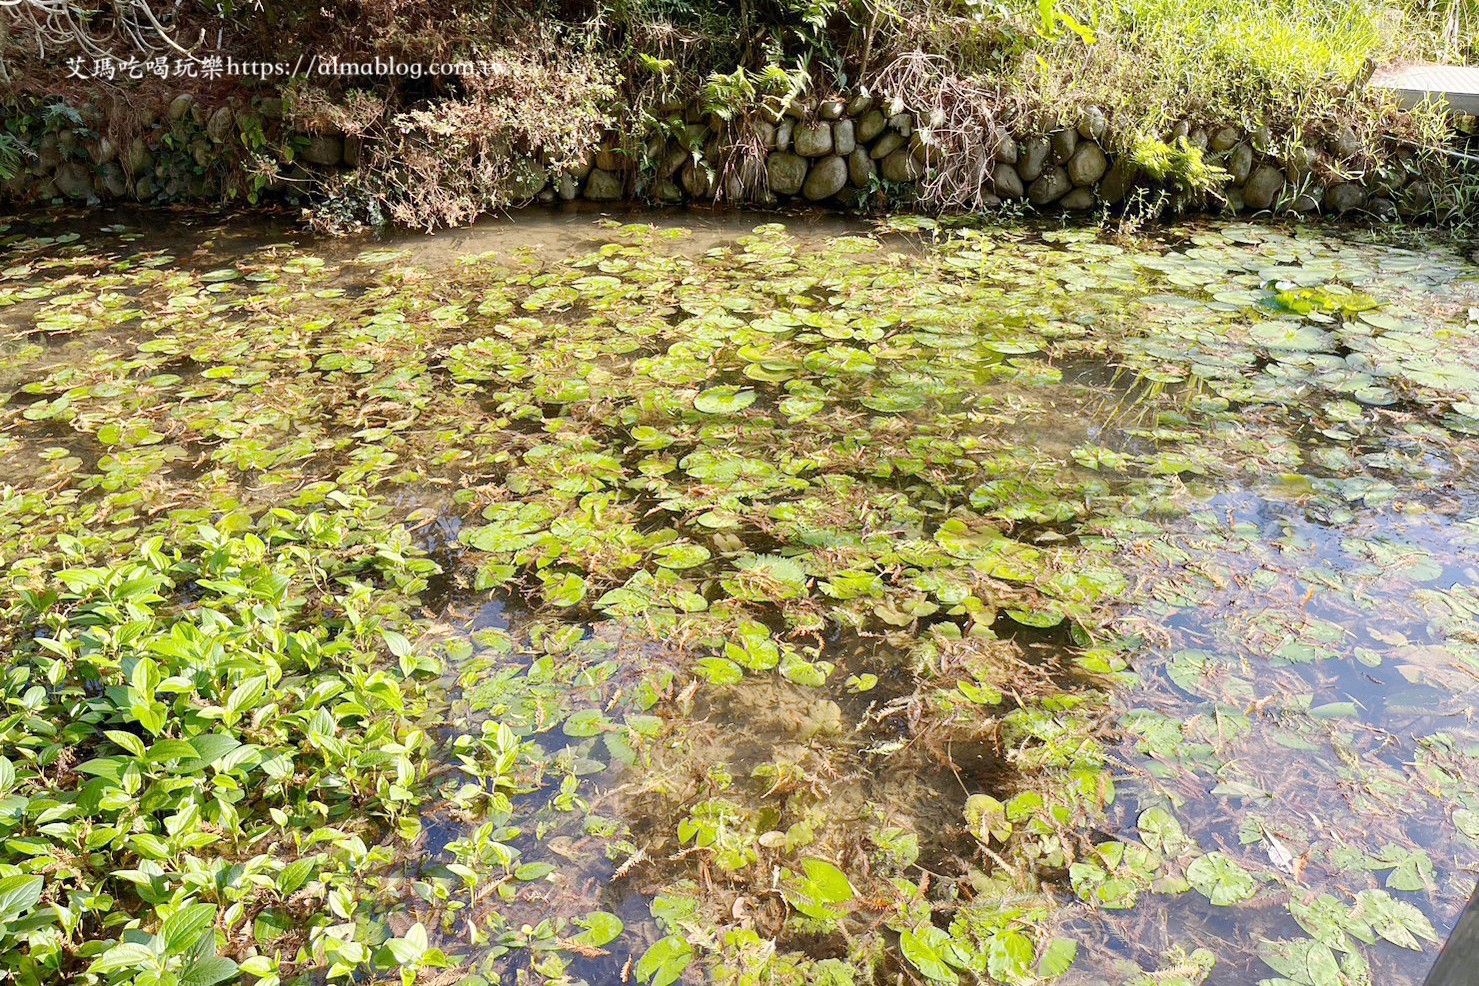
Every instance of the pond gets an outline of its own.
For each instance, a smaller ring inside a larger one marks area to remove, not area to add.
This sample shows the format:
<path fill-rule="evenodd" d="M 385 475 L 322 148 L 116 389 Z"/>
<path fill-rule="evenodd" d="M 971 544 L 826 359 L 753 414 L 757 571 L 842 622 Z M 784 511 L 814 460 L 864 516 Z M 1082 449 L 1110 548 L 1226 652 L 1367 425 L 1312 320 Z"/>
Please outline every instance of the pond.
<path fill-rule="evenodd" d="M 8 651 L 0 740 L 0 966 L 32 982 L 703 983 L 1420 984 L 1469 897 L 1479 868 L 1479 269 L 1462 242 L 1417 233 L 1205 222 L 1154 231 L 680 213 L 626 220 L 541 212 L 434 237 L 316 240 L 290 227 L 141 211 L 0 220 L 0 639 Z"/>

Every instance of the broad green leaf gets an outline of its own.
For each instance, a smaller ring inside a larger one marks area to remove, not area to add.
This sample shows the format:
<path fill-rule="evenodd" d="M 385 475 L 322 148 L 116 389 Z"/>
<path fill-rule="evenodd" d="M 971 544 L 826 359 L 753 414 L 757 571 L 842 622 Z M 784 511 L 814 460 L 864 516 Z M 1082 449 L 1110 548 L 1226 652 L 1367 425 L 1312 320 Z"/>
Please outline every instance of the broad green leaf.
<path fill-rule="evenodd" d="M 926 925 L 916 931 L 911 929 L 900 933 L 900 949 L 902 954 L 922 975 L 933 981 L 953 984 L 959 982 L 958 973 L 951 967 L 955 959 L 955 947 L 949 935 L 934 926 Z"/>
<path fill-rule="evenodd" d="M 757 397 L 755 390 L 729 386 L 722 386 L 706 389 L 694 398 L 694 407 L 705 414 L 725 414 L 738 412 L 752 405 Z"/>
<path fill-rule="evenodd" d="M 601 948 L 613 941 L 623 933 L 624 925 L 620 918 L 607 912 L 596 911 L 588 913 L 584 918 L 577 919 L 576 923 L 586 930 L 575 936 L 575 940 L 590 947 Z"/>
<path fill-rule="evenodd" d="M 670 935 L 655 942 L 648 948 L 637 962 L 635 971 L 638 979 L 645 981 L 651 986 L 668 986 L 677 981 L 693 959 L 693 947 L 684 939 Z"/>

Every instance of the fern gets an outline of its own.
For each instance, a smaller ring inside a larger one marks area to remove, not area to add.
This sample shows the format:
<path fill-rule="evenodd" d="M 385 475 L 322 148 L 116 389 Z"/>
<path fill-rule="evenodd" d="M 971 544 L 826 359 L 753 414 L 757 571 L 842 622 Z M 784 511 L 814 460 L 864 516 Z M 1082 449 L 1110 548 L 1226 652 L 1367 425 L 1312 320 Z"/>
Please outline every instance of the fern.
<path fill-rule="evenodd" d="M 1225 170 L 1207 162 L 1201 149 L 1190 144 L 1185 137 L 1177 137 L 1171 145 L 1151 137 L 1137 140 L 1130 153 L 1131 160 L 1149 177 L 1156 181 L 1168 181 L 1184 192 L 1192 193 L 1213 191 L 1222 185 L 1228 176 Z"/>
<path fill-rule="evenodd" d="M 6 133 L 0 133 L 0 180 L 7 180 L 14 177 L 18 173 L 23 149 L 21 144 L 13 135 Z"/>
<path fill-rule="evenodd" d="M 741 67 L 730 73 L 712 72 L 704 83 L 700 95 L 704 111 L 728 121 L 762 107 L 775 115 L 782 113 L 803 90 L 810 80 L 805 68 L 798 68 L 793 74 L 771 60 L 756 72 Z"/>

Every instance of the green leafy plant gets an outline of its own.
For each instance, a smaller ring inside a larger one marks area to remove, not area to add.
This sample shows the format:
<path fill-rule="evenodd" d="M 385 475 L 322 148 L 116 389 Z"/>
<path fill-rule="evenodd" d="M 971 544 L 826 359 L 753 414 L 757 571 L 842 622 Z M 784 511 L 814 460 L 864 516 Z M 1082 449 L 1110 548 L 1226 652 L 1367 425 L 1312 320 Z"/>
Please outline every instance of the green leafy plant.
<path fill-rule="evenodd" d="M 16 176 L 19 170 L 23 152 L 23 146 L 15 135 L 0 131 L 0 180 L 7 180 Z"/>
<path fill-rule="evenodd" d="M 1170 143 L 1151 138 L 1141 138 L 1136 141 L 1129 153 L 1132 161 L 1149 177 L 1158 182 L 1168 182 L 1183 194 L 1202 194 L 1216 191 L 1229 179 L 1225 170 L 1206 161 L 1204 151 L 1191 145 L 1185 137 L 1178 137 Z"/>

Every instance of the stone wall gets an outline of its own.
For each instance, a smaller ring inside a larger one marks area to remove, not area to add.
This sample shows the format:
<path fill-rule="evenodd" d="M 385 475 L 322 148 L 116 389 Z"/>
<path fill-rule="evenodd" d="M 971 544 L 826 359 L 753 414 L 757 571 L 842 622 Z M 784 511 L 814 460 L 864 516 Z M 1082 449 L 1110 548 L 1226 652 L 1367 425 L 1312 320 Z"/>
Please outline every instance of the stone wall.
<path fill-rule="evenodd" d="M 621 146 L 614 136 L 577 165 L 556 170 L 534 161 L 520 171 L 527 179 L 511 193 L 512 204 L 563 200 L 677 202 L 714 201 L 767 207 L 793 201 L 852 207 L 907 208 L 935 169 L 949 165 L 948 152 L 911 111 L 893 112 L 869 95 L 797 102 L 781 116 L 738 125 L 681 104 L 666 106 L 668 135 L 636 148 Z M 0 197 L 12 204 L 70 201 L 210 202 L 311 201 L 323 177 L 359 166 L 361 141 L 341 135 L 293 133 L 283 119 L 281 101 L 271 97 L 233 98 L 213 106 L 185 92 L 139 109 L 143 129 L 121 146 L 111 138 L 105 114 L 95 106 L 32 111 L 19 129 L 29 149 L 21 174 L 0 185 Z M 1217 196 L 1182 196 L 1178 204 L 1237 213 L 1366 214 L 1378 217 L 1443 215 L 1443 184 L 1426 180 L 1414 155 L 1399 148 L 1380 161 L 1348 131 L 1280 156 L 1267 133 L 1224 127 L 1211 132 L 1182 126 L 1166 136 L 1227 172 Z M 1090 110 L 1074 128 L 1001 127 L 989 149 L 977 148 L 981 186 L 975 200 L 986 207 L 1010 202 L 1026 210 L 1081 212 L 1159 196 L 1174 187 L 1174 180 L 1155 181 L 1127 154 L 1116 154 L 1102 113 Z"/>

